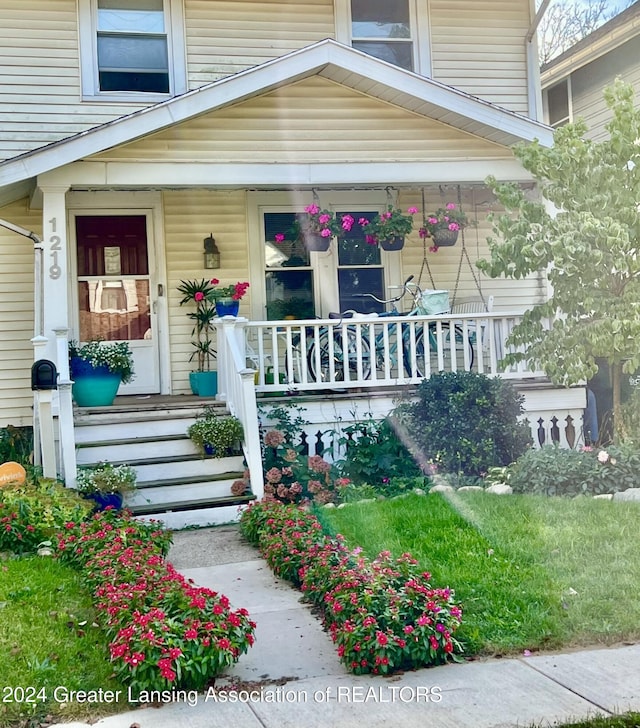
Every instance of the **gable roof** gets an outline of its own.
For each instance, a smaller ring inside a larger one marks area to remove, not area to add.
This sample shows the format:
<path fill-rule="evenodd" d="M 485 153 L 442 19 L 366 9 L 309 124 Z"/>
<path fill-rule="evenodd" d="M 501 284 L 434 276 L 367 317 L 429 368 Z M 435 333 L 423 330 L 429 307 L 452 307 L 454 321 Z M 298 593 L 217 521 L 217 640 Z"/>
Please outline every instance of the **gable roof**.
<path fill-rule="evenodd" d="M 577 42 L 567 50 L 541 67 L 541 81 L 543 89 L 559 81 L 566 76 L 603 55 L 613 50 L 629 40 L 640 34 L 640 0 L 635 3 Z"/>
<path fill-rule="evenodd" d="M 546 146 L 552 145 L 552 130 L 547 126 L 436 81 L 405 70 L 329 39 L 317 43 L 162 102 L 3 162 L 0 166 L 0 187 L 33 178 L 37 175 L 126 143 L 208 112 L 213 111 L 313 75 L 322 76 L 371 96 L 507 147 L 517 142 L 538 140 Z"/>

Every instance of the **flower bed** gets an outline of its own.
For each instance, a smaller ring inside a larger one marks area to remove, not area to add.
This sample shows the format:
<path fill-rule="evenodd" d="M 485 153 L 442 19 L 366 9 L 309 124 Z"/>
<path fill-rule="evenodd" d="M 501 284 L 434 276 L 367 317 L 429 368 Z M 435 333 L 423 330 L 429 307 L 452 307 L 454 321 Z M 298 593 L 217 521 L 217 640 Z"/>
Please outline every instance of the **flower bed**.
<path fill-rule="evenodd" d="M 244 535 L 259 548 L 275 573 L 297 585 L 323 613 L 323 621 L 337 646 L 340 659 L 355 674 L 388 674 L 395 671 L 439 664 L 461 648 L 453 635 L 461 620 L 462 609 L 455 604 L 453 592 L 447 588 L 433 588 L 430 584 L 430 574 L 419 569 L 415 560 L 407 553 L 394 561 L 387 551 L 372 561 L 346 549 L 340 537 L 332 539 L 324 534 L 320 523 L 314 516 L 294 506 L 273 502 L 260 502 L 252 505 L 242 513 L 241 526 Z"/>
<path fill-rule="evenodd" d="M 111 639 L 109 649 L 117 676 L 135 691 L 177 688 L 203 689 L 210 679 L 235 662 L 253 643 L 255 626 L 244 609 L 232 611 L 227 597 L 209 589 L 193 586 L 164 559 L 170 543 L 170 534 L 157 526 L 133 520 L 129 514 L 106 511 L 83 523 L 68 522 L 64 531 L 58 534 L 58 547 L 63 560 L 80 568 L 86 581 L 92 590 L 102 625 Z"/>

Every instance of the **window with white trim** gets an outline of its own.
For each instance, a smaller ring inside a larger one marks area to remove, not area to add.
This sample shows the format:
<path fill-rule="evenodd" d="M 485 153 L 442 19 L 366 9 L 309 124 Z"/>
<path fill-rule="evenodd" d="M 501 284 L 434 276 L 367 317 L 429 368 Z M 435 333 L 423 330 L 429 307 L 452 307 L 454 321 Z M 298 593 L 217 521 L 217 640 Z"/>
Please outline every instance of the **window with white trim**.
<path fill-rule="evenodd" d="M 184 59 L 184 26 L 182 16 L 182 0 L 80 0 L 80 30 L 83 95 L 118 100 L 141 98 L 152 100 L 186 91 L 186 69 Z"/>
<path fill-rule="evenodd" d="M 337 0 L 336 27 L 338 40 L 375 57 L 389 62 L 402 68 L 430 76 L 428 9 L 427 0 Z"/>

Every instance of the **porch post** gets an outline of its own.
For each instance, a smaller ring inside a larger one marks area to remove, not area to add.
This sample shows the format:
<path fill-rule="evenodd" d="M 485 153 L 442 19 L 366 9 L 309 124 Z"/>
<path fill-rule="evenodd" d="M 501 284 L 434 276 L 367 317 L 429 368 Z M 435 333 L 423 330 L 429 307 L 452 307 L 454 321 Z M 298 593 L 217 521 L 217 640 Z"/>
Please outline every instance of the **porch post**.
<path fill-rule="evenodd" d="M 42 333 L 46 340 L 46 344 L 41 355 L 55 363 L 59 373 L 61 386 L 57 393 L 59 422 L 60 456 L 58 471 L 68 479 L 67 486 L 75 486 L 75 448 L 69 445 L 74 443 L 72 406 L 66 341 L 69 327 L 69 298 L 70 294 L 69 255 L 67 229 L 66 193 L 69 189 L 68 185 L 42 184 L 39 179 L 39 186 L 43 194 L 43 229 L 42 292 L 43 310 Z"/>

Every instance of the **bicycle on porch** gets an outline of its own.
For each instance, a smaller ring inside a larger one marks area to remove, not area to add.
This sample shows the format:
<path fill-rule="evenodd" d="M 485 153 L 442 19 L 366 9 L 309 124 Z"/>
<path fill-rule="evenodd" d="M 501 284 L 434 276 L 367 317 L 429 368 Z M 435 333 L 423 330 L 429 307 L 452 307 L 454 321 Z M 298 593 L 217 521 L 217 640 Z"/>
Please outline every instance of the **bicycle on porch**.
<path fill-rule="evenodd" d="M 303 358 L 312 381 L 328 383 L 330 389 L 334 383 L 347 382 L 352 383 L 378 381 L 385 383 L 401 379 L 403 372 L 408 380 L 416 382 L 436 372 L 472 368 L 474 360 L 473 342 L 475 335 L 462 324 L 444 318 L 449 312 L 448 291 L 423 290 L 410 277 L 406 279 L 398 296 L 388 299 L 381 299 L 371 293 L 357 294 L 361 298 L 369 297 L 390 309 L 380 313 L 361 314 L 353 309 L 328 316 L 337 320 L 335 324 L 307 330 L 304 337 L 297 337 L 294 342 L 294 357 L 299 361 Z M 396 306 L 407 294 L 413 298 L 411 310 L 403 314 Z M 399 324 L 391 319 L 402 316 L 407 318 Z M 416 321 L 406 321 L 410 317 L 415 317 Z M 424 316 L 434 317 L 425 321 Z"/>

